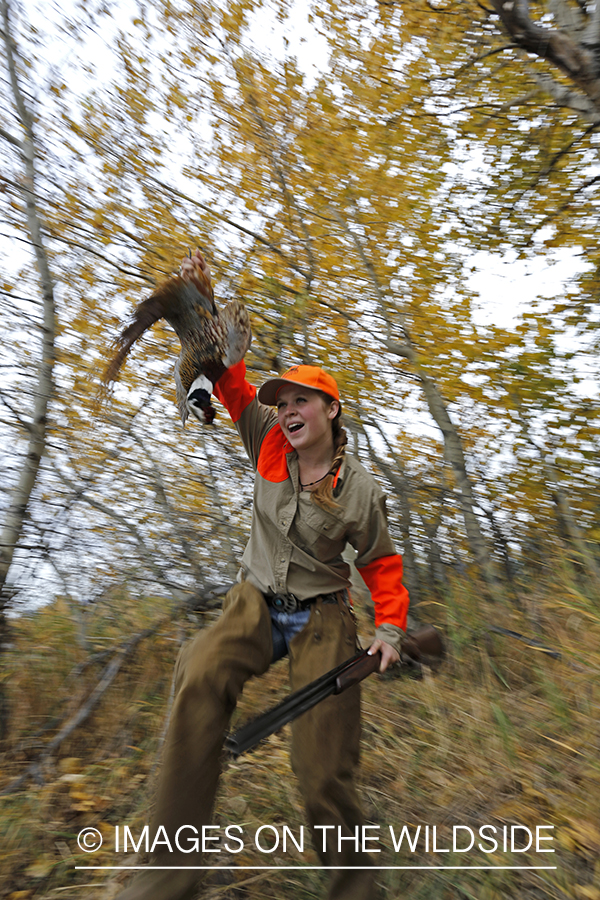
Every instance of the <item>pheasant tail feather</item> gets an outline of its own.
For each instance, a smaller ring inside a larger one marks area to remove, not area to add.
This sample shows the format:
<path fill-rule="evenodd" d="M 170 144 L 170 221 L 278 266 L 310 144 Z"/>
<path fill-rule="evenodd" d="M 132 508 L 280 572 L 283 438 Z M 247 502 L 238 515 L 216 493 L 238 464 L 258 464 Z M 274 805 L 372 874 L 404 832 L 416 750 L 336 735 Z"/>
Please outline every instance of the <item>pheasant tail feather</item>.
<path fill-rule="evenodd" d="M 114 345 L 116 352 L 110 361 L 103 375 L 103 384 L 109 385 L 116 380 L 118 374 L 132 346 L 151 326 L 165 315 L 165 288 L 169 285 L 168 281 L 164 286 L 139 304 L 135 309 L 132 320 L 115 341 Z"/>

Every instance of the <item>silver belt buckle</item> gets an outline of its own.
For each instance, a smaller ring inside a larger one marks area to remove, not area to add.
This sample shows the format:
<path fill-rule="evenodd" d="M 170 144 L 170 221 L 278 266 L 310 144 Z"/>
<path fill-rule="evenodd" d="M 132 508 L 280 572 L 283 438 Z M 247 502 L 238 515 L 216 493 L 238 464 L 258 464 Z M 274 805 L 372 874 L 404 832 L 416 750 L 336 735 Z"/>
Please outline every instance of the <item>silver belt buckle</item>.
<path fill-rule="evenodd" d="M 293 594 L 274 594 L 271 600 L 271 605 L 278 611 L 290 614 L 296 611 L 299 606 L 297 599 Z"/>

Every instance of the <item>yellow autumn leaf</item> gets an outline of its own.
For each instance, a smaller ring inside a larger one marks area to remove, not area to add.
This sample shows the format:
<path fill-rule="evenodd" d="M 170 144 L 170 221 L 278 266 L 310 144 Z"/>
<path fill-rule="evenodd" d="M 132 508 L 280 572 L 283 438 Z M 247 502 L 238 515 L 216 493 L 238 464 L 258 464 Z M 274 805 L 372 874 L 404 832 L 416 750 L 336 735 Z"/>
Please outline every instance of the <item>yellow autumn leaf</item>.
<path fill-rule="evenodd" d="M 42 857 L 26 868 L 24 873 L 29 877 L 39 879 L 47 877 L 50 873 L 55 865 L 55 861 L 48 857 Z"/>

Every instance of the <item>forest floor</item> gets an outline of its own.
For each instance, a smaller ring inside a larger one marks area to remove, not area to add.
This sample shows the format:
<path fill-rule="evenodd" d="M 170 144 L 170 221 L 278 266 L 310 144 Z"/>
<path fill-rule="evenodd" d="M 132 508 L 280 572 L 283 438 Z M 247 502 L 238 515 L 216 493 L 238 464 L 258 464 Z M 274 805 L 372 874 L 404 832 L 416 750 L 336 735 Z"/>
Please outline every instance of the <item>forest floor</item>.
<path fill-rule="evenodd" d="M 382 897 L 418 900 L 494 900 L 498 898 L 600 900 L 600 616 L 598 599 L 561 573 L 546 585 L 520 591 L 521 603 L 489 604 L 457 582 L 441 598 L 421 604 L 421 619 L 440 626 L 449 652 L 439 672 L 423 671 L 423 677 L 374 676 L 363 683 L 363 732 L 360 786 Z M 120 658 L 115 652 L 131 634 L 158 621 L 158 605 L 131 606 L 118 621 L 105 617 L 84 650 L 69 605 L 62 601 L 13 622 L 13 644 L 5 677 L 11 704 L 11 736 L 2 756 L 0 811 L 0 898 L 12 900 L 112 899 L 131 875 L 125 871 L 77 867 L 143 864 L 143 857 L 115 852 L 115 827 L 128 825 L 135 839 L 149 820 L 171 691 L 173 663 L 182 640 L 219 614 L 214 612 L 168 620 Z M 220 841 L 219 870 L 210 872 L 200 895 L 208 900 L 236 897 L 311 900 L 325 896 L 327 879 L 310 844 L 300 796 L 289 764 L 289 726 L 248 754 L 225 765 L 214 821 Z M 287 664 L 284 660 L 246 688 L 234 720 L 242 722 L 278 701 L 287 693 Z M 61 741 L 56 737 L 83 707 L 116 658 L 121 666 L 91 714 Z M 559 659 L 522 641 L 489 631 L 493 624 L 530 636 L 561 653 Z M 76 836 L 91 827 L 103 835 L 102 848 L 93 854 L 80 851 Z M 225 827 L 242 840 L 224 845 Z M 370 625 L 365 615 L 360 624 L 366 640 Z M 282 871 L 252 868 L 269 865 Z"/>

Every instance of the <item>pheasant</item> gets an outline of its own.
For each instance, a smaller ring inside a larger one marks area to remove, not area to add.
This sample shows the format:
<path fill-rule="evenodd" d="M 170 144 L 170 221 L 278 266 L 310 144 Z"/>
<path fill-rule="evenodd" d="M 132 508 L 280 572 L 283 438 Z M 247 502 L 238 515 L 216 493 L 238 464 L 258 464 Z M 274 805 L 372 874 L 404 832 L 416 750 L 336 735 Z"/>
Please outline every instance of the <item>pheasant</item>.
<path fill-rule="evenodd" d="M 117 350 L 104 373 L 103 381 L 106 386 L 115 381 L 119 371 L 135 341 L 159 319 L 164 318 L 174 329 L 181 343 L 181 352 L 175 364 L 176 399 L 182 423 L 186 422 L 189 410 L 201 421 L 211 425 L 216 414 L 211 402 L 211 395 L 214 385 L 225 371 L 243 358 L 251 343 L 251 332 L 248 314 L 243 304 L 233 300 L 220 312 L 216 309 L 209 271 L 200 253 L 196 253 L 183 262 L 180 275 L 174 276 L 163 282 L 151 296 L 141 302 L 135 310 L 132 321 L 122 332 L 115 342 Z"/>

